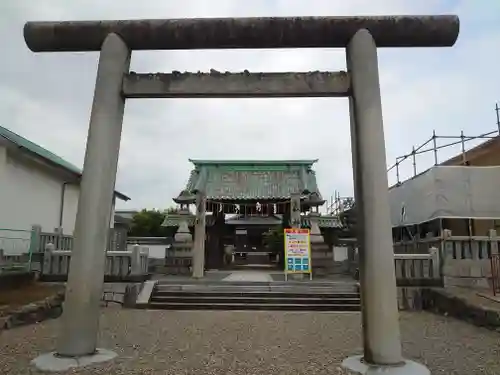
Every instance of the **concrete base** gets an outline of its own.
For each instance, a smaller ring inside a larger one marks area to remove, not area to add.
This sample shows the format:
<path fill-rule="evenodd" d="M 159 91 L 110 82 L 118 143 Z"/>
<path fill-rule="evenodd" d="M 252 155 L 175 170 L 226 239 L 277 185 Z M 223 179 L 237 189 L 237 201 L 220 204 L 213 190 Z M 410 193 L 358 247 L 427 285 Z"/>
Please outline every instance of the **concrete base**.
<path fill-rule="evenodd" d="M 104 362 L 114 359 L 118 355 L 114 352 L 109 350 L 98 348 L 95 354 L 81 357 L 59 357 L 56 352 L 43 354 L 34 359 L 32 363 L 36 368 L 42 371 L 52 372 L 65 371 L 72 368 L 81 367 Z"/>
<path fill-rule="evenodd" d="M 343 361 L 342 366 L 350 375 L 382 375 L 380 374 L 389 375 L 430 375 L 430 371 L 424 366 L 411 360 L 404 360 L 404 363 L 400 366 L 379 366 L 367 364 L 363 361 L 363 356 L 362 355 L 349 357 Z"/>

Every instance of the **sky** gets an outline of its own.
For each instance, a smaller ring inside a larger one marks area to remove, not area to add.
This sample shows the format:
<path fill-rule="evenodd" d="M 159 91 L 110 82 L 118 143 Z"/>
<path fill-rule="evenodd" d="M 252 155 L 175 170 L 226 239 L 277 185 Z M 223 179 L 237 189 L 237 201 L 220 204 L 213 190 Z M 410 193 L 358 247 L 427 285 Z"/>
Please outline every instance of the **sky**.
<path fill-rule="evenodd" d="M 165 0 L 54 0 L 48 1 L 0 0 L 0 124 L 59 155 L 76 165 L 82 166 L 99 53 L 33 53 L 25 46 L 22 30 L 25 21 L 216 17 L 380 15 L 413 14 L 456 14 L 461 18 L 460 34 L 455 47 L 446 48 L 379 49 L 379 63 L 388 168 L 398 156 L 406 154 L 429 138 L 435 128 L 437 135 L 477 135 L 497 129 L 494 107 L 500 100 L 500 2 L 483 0 L 377 0 L 185 0 L 181 1 Z M 319 188 L 326 199 L 337 191 L 343 196 L 353 195 L 348 105 L 346 98 L 295 98 L 291 99 L 166 99 L 129 100 L 126 105 L 116 188 L 132 198 L 130 202 L 118 204 L 121 209 L 165 208 L 173 205 L 172 199 L 183 189 L 192 166 L 187 159 L 320 159 L 315 167 Z M 345 70 L 345 52 L 340 49 L 285 49 L 281 50 L 160 51 L 133 52 L 131 68 L 134 72 L 206 71 L 213 69 L 221 71 L 282 72 L 290 71 Z M 417 157 L 417 170 L 421 172 L 432 165 L 433 155 Z M 438 155 L 441 162 L 460 152 L 460 146 L 443 149 Z M 401 178 L 409 177 L 414 171 L 409 159 L 401 165 Z M 389 184 L 396 182 L 394 170 L 389 175 Z"/>

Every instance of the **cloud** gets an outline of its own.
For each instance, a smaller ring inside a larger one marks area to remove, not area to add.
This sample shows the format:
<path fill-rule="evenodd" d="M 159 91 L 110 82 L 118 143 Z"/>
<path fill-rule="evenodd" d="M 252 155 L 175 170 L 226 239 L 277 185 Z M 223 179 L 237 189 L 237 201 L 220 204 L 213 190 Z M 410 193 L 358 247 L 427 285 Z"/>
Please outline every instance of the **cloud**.
<path fill-rule="evenodd" d="M 469 135 L 495 129 L 494 107 L 500 85 L 500 76 L 496 67 L 500 52 L 495 46 L 500 44 L 500 10 L 495 2 L 447 1 L 412 2 L 395 0 L 375 1 L 364 0 L 348 1 L 255 0 L 251 1 L 220 0 L 216 2 L 189 0 L 178 2 L 154 0 L 148 1 L 122 0 L 119 4 L 94 0 L 35 2 L 24 0 L 3 0 L 0 15 L 0 41 L 5 51 L 0 62 L 0 123 L 38 143 L 78 165 L 82 165 L 98 55 L 94 53 L 34 54 L 27 49 L 22 38 L 22 25 L 28 20 L 101 19 L 256 16 L 422 14 L 457 13 L 461 18 L 461 34 L 456 47 L 441 49 L 408 49 L 380 50 L 379 55 L 388 164 L 392 164 L 396 156 L 409 152 L 412 146 L 425 141 L 435 128 L 439 134 L 458 134 L 462 128 Z M 348 107 L 346 99 L 251 99 L 185 100 L 132 100 L 127 103 L 116 188 L 133 197 L 128 207 L 166 207 L 185 185 L 190 169 L 188 158 L 252 159 L 320 158 L 316 168 L 319 185 L 325 197 L 338 190 L 344 195 L 352 194 L 352 181 Z M 134 52 L 131 69 L 138 72 L 218 70 L 283 71 L 336 70 L 346 69 L 343 50 L 306 50 Z M 418 160 L 419 169 L 429 166 L 433 161 L 423 157 Z M 409 162 L 402 166 L 402 174 L 409 175 L 413 167 Z M 389 176 L 394 183 L 394 173 Z"/>

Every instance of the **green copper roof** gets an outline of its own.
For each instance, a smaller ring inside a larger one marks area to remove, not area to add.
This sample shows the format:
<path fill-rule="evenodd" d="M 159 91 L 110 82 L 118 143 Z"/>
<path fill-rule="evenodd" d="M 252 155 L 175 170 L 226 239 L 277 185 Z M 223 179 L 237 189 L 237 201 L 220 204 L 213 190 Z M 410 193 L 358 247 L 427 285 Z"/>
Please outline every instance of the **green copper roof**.
<path fill-rule="evenodd" d="M 195 219 L 195 215 L 191 214 L 184 215 L 177 213 L 167 213 L 161 226 L 168 227 L 177 227 L 182 220 L 187 221 L 188 226 L 194 226 Z M 325 216 L 320 216 L 317 218 L 319 228 L 331 228 L 340 227 L 341 225 L 337 217 L 327 215 Z M 255 217 L 245 218 L 244 217 L 238 218 L 226 219 L 226 224 L 237 224 L 238 219 L 242 221 L 242 225 L 252 225 L 252 219 L 257 219 L 254 224 L 259 224 L 258 219 L 260 218 L 256 215 Z M 274 217 L 261 217 L 262 222 L 260 224 L 277 224 L 280 219 L 281 219 L 279 214 Z M 311 226 L 310 217 L 306 216 L 301 216 L 301 226 L 309 228 Z M 207 215 L 206 220 L 206 225 L 209 226 L 213 225 L 215 220 L 212 215 Z"/>
<path fill-rule="evenodd" d="M 318 226 L 321 228 L 334 228 L 341 227 L 341 224 L 337 217 L 331 216 L 327 215 L 329 216 L 320 216 L 317 218 L 318 222 Z M 303 227 L 311 228 L 311 218 L 307 216 L 302 216 L 301 225 Z"/>
<path fill-rule="evenodd" d="M 82 172 L 79 168 L 60 157 L 56 155 L 44 148 L 15 133 L 4 127 L 0 126 L 0 136 L 16 145 L 17 146 L 24 149 L 33 154 L 63 169 L 80 177 Z M 127 196 L 119 192 L 115 192 L 117 197 L 123 200 L 129 200 L 131 199 Z"/>
<path fill-rule="evenodd" d="M 246 160 L 229 161 L 225 160 L 190 160 L 196 168 L 191 172 L 187 185 L 181 194 L 185 200 L 189 200 L 191 193 L 201 190 L 205 192 L 207 199 L 216 200 L 270 200 L 289 199 L 292 193 L 317 193 L 321 197 L 317 186 L 315 172 L 311 169 L 316 160 L 262 160 L 258 161 Z"/>
<path fill-rule="evenodd" d="M 310 167 L 319 160 L 317 159 L 295 160 L 210 160 L 190 159 L 188 160 L 197 167 L 202 166 L 219 166 L 234 167 L 241 166 L 246 167 L 255 166 L 261 168 L 271 167 L 274 168 L 278 167 L 291 166 L 303 166 Z"/>
<path fill-rule="evenodd" d="M 165 227 L 177 227 L 181 221 L 185 220 L 189 226 L 194 226 L 196 217 L 195 215 L 190 213 L 188 214 L 171 213 L 167 213 L 163 222 L 161 225 Z M 211 215 L 207 214 L 206 219 L 206 225 L 211 226 L 215 222 L 215 218 Z"/>

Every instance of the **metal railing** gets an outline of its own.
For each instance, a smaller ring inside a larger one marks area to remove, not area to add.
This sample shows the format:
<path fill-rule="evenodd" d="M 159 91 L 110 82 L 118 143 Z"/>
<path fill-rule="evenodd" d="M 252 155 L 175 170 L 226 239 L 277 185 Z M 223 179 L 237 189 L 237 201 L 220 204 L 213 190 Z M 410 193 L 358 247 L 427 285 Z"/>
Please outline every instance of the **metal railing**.
<path fill-rule="evenodd" d="M 32 258 L 34 241 L 33 240 L 33 230 L 26 230 L 7 228 L 0 228 L 0 273 L 24 271 L 30 271 Z"/>

